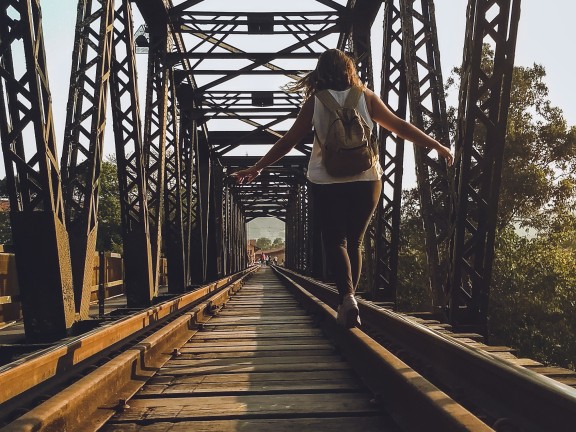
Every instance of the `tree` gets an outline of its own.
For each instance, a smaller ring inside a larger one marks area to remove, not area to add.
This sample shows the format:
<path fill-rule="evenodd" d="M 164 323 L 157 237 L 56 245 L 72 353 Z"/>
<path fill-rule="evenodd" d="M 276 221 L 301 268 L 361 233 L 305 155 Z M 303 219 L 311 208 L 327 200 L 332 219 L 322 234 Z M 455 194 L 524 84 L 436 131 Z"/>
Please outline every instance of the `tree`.
<path fill-rule="evenodd" d="M 0 211 L 0 244 L 4 245 L 12 243 L 11 228 L 10 215 L 8 211 Z"/>
<path fill-rule="evenodd" d="M 260 238 L 256 240 L 256 246 L 263 250 L 266 250 L 270 248 L 272 244 L 272 242 L 269 238 L 263 237 Z"/>
<path fill-rule="evenodd" d="M 569 127 L 560 109 L 553 106 L 548 97 L 544 66 L 514 67 L 498 214 L 495 256 L 489 306 L 489 338 L 493 343 L 509 345 L 519 350 L 520 354 L 532 357 L 544 362 L 574 368 L 576 355 L 576 317 L 572 312 L 576 304 L 576 274 L 574 266 L 576 259 L 576 219 L 574 196 L 576 181 L 576 127 Z M 414 309 L 425 305 L 426 270 L 426 263 L 422 246 L 424 239 L 417 201 L 412 190 L 404 195 L 399 273 L 399 305 L 405 309 Z M 447 85 L 448 89 L 459 82 L 459 70 L 455 68 L 455 72 Z M 448 110 L 453 132 L 455 129 L 455 107 Z M 486 65 L 492 56 L 486 47 L 483 61 Z M 414 283 L 420 284 L 420 294 L 413 289 Z"/>
<path fill-rule="evenodd" d="M 280 247 L 284 245 L 284 239 L 282 238 L 275 238 L 273 242 L 272 241 L 272 246 L 275 247 Z"/>
<path fill-rule="evenodd" d="M 573 206 L 574 202 L 572 197 L 576 187 L 576 125 L 569 128 L 560 108 L 553 106 L 548 97 L 548 88 L 545 82 L 546 72 L 543 66 L 535 64 L 531 67 L 514 66 L 505 146 L 498 215 L 498 226 L 500 230 L 512 223 L 520 227 L 539 229 L 546 226 L 550 211 L 557 207 Z M 455 67 L 446 87 L 450 91 L 459 81 L 461 69 Z M 487 65 L 491 62 L 492 52 L 485 45 L 482 63 Z M 455 114 L 457 109 L 452 107 L 448 110 L 453 132 L 456 128 Z"/>
<path fill-rule="evenodd" d="M 120 209 L 119 188 L 117 173 L 117 168 L 115 158 L 109 156 L 108 160 L 103 162 L 100 177 L 98 216 L 97 250 L 104 251 L 122 252 L 122 238 Z"/>

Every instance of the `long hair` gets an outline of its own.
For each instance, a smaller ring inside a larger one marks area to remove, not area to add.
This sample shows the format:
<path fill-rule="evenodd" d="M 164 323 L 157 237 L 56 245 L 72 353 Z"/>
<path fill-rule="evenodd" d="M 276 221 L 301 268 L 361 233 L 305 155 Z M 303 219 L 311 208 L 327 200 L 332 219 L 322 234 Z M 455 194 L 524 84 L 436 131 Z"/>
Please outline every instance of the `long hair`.
<path fill-rule="evenodd" d="M 326 89 L 339 90 L 345 90 L 352 86 L 365 87 L 358 75 L 354 62 L 350 57 L 340 50 L 336 49 L 329 49 L 320 55 L 316 68 L 296 81 L 285 86 L 286 90 L 292 92 L 303 92 L 306 99 L 318 91 Z"/>

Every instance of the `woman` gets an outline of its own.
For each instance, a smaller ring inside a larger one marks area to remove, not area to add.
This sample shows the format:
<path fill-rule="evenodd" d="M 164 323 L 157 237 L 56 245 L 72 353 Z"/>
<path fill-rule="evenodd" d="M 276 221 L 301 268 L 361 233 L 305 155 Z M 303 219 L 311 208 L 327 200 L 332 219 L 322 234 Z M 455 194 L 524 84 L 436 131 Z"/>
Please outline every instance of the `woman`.
<path fill-rule="evenodd" d="M 305 101 L 292 127 L 253 167 L 232 173 L 238 184 L 249 183 L 260 174 L 262 170 L 285 155 L 314 127 L 315 137 L 307 174 L 320 215 L 323 242 L 329 264 L 334 273 L 335 283 L 339 293 L 338 322 L 349 329 L 360 323 L 358 307 L 354 297 L 361 271 L 361 249 L 362 241 L 372 215 L 378 203 L 382 188 L 381 177 L 383 172 L 378 160 L 368 169 L 358 174 L 344 177 L 328 175 L 322 159 L 322 150 L 328 127 L 329 110 L 316 96 L 317 92 L 327 89 L 338 104 L 343 105 L 351 88 L 359 86 L 362 90 L 356 109 L 371 129 L 374 122 L 418 146 L 435 149 L 451 166 L 454 156 L 450 150 L 409 123 L 401 119 L 391 112 L 377 95 L 363 85 L 359 78 L 353 60 L 340 50 L 330 49 L 321 55 L 314 70 L 288 87 L 288 91 L 304 91 Z"/>

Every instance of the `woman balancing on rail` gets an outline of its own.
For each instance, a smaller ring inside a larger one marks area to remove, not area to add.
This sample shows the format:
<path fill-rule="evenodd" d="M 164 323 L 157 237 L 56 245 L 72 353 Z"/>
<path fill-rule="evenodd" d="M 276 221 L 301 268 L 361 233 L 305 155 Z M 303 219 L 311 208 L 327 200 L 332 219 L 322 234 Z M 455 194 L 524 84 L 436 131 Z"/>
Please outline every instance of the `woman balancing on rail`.
<path fill-rule="evenodd" d="M 377 95 L 370 90 L 360 81 L 353 61 L 339 49 L 329 49 L 320 56 L 315 70 L 288 86 L 288 91 L 303 91 L 306 99 L 292 127 L 253 167 L 232 173 L 238 184 L 249 183 L 260 174 L 262 170 L 287 154 L 314 127 L 315 136 L 307 173 L 308 180 L 312 183 L 312 192 L 320 214 L 322 236 L 328 262 L 334 274 L 335 282 L 339 293 L 338 322 L 349 329 L 360 323 L 358 306 L 354 296 L 361 272 L 361 245 L 367 227 L 379 200 L 382 188 L 381 178 L 383 171 L 378 160 L 377 142 L 371 135 L 374 122 L 418 146 L 435 149 L 451 166 L 454 156 L 450 150 L 409 123 L 394 115 Z"/>

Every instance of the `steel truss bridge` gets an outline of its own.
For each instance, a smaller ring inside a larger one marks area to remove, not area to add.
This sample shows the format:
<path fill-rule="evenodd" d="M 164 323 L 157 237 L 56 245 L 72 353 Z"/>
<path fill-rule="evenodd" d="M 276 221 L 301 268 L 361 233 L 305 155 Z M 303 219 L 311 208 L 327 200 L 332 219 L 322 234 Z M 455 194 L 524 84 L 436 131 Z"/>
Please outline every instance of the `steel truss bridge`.
<path fill-rule="evenodd" d="M 271 145 L 287 131 L 302 102 L 302 96 L 285 92 L 280 85 L 312 69 L 320 52 L 335 46 L 355 57 L 361 79 L 371 88 L 375 88 L 374 65 L 381 65 L 380 95 L 396 114 L 409 120 L 447 146 L 450 141 L 433 0 L 321 0 L 302 2 L 257 2 L 257 10 L 247 2 L 206 0 L 79 0 L 64 138 L 61 143 L 55 132 L 46 61 L 41 8 L 54 6 L 38 0 L 4 0 L 0 6 L 0 128 L 11 212 L 11 221 L 26 335 L 31 340 L 49 340 L 66 335 L 76 325 L 88 319 L 92 264 L 96 241 L 99 190 L 105 126 L 113 129 L 119 183 L 127 307 L 144 308 L 153 304 L 158 294 L 159 261 L 162 252 L 168 259 L 169 293 L 176 294 L 246 269 L 247 222 L 257 217 L 276 217 L 286 223 L 286 268 L 320 279 L 326 274 L 322 256 L 318 216 L 304 175 L 313 137 L 305 137 L 292 152 L 249 185 L 237 186 L 228 181 L 230 172 L 255 163 L 257 146 Z M 500 176 L 520 4 L 520 0 L 469 0 L 459 103 L 455 167 L 450 169 L 424 149 L 415 149 L 416 175 L 426 237 L 426 249 L 435 311 L 443 313 L 451 325 L 484 330 L 486 323 Z M 369 287 L 366 297 L 381 302 L 394 302 L 396 293 L 404 140 L 385 130 L 378 130 L 385 186 L 365 243 Z M 145 93 L 139 92 L 136 52 L 147 51 L 147 70 L 139 73 L 145 77 Z M 373 50 L 372 29 L 384 25 L 382 49 Z M 491 46 L 494 61 L 488 67 L 480 62 L 483 45 Z M 137 32 L 134 26 L 134 6 L 146 23 Z M 383 22 L 374 22 L 382 8 Z"/>

